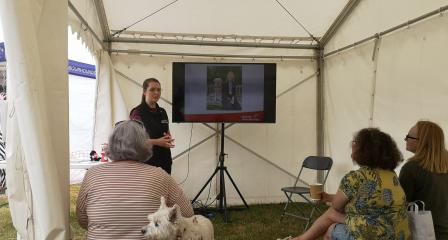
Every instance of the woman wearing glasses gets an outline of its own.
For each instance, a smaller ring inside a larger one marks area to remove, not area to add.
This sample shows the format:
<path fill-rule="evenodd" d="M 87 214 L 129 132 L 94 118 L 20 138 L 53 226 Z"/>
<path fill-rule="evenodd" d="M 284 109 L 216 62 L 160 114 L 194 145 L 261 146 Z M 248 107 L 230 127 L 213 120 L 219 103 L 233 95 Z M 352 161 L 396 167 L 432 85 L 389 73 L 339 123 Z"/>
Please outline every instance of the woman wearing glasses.
<path fill-rule="evenodd" d="M 173 178 L 161 169 L 144 163 L 152 155 L 151 146 L 148 140 L 148 136 L 141 122 L 133 120 L 128 120 L 117 124 L 113 132 L 110 136 L 106 153 L 111 162 L 95 166 L 89 169 L 85 176 L 78 195 L 76 210 L 78 221 L 81 227 L 87 230 L 87 239 L 142 239 L 141 227 L 148 224 L 147 214 L 157 211 L 160 205 L 160 197 L 164 196 L 169 206 L 176 204 L 180 206 L 182 216 L 189 217 L 193 215 L 193 209 L 189 201 Z"/>
<path fill-rule="evenodd" d="M 407 150 L 415 154 L 404 165 L 400 172 L 400 182 L 405 192 L 408 203 L 409 202 L 421 200 L 425 203 L 425 208 L 431 211 L 433 219 L 434 227 L 437 239 L 448 239 L 448 154 L 445 148 L 443 130 L 435 123 L 428 121 L 419 121 L 416 125 L 411 128 L 405 138 Z"/>
<path fill-rule="evenodd" d="M 169 125 L 169 120 L 165 109 L 161 108 L 157 103 L 161 95 L 161 84 L 156 78 L 148 78 L 143 83 L 143 91 L 140 105 L 131 110 L 130 119 L 138 120 L 142 121 L 150 138 L 150 142 L 153 146 L 153 155 L 148 162 L 148 164 L 164 169 L 169 175 L 171 172 L 172 160 L 170 148 L 174 147 L 173 141 L 175 140 L 170 136 Z"/>

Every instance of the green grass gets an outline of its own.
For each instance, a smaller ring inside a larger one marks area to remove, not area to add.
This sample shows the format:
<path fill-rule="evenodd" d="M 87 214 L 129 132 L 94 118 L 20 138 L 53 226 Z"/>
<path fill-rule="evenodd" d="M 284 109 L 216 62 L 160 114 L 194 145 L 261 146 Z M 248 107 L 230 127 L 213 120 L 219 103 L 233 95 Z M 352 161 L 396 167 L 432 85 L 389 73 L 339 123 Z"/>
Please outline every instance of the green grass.
<path fill-rule="evenodd" d="M 265 204 L 263 205 L 251 205 L 249 209 L 234 211 L 229 211 L 229 223 L 224 223 L 223 214 L 216 212 L 212 220 L 215 230 L 215 239 L 220 240 L 248 239 L 267 240 L 271 240 L 288 236 L 293 236 L 297 235 L 303 231 L 305 225 L 305 221 L 290 217 L 286 217 L 280 222 L 280 218 L 284 204 Z M 7 199 L 5 195 L 0 195 L 0 224 L 0 239 L 15 239 L 16 233 L 11 220 L 9 209 L 7 205 Z M 85 230 L 80 227 L 76 220 L 75 205 L 80 185 L 70 185 L 70 221 L 71 233 L 74 240 L 85 239 L 86 234 Z"/>
<path fill-rule="evenodd" d="M 16 232 L 12 224 L 12 222 L 9 209 L 8 202 L 6 195 L 0 195 L 0 239 L 16 239 Z"/>
<path fill-rule="evenodd" d="M 80 185 L 70 185 L 70 223 L 71 235 L 75 240 L 82 239 L 86 239 L 86 231 L 80 227 L 80 226 L 77 221 L 76 214 L 76 202 L 78 194 L 80 187 Z"/>

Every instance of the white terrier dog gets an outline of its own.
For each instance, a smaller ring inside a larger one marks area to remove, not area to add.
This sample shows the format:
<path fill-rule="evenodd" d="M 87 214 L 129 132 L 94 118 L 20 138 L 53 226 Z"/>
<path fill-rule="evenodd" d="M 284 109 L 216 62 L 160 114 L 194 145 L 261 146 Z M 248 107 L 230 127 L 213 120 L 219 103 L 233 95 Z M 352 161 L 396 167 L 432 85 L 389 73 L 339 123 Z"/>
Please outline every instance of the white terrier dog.
<path fill-rule="evenodd" d="M 214 240 L 214 230 L 211 221 L 207 218 L 201 215 L 195 215 L 189 218 L 185 218 L 181 217 L 181 219 L 177 223 L 179 227 L 178 231 L 180 236 L 180 239 L 185 240 Z M 180 211 L 177 205 L 175 206 L 178 210 L 180 216 Z"/>
<path fill-rule="evenodd" d="M 174 206 L 170 208 L 166 205 L 165 199 L 162 195 L 161 200 L 161 204 L 158 211 L 148 215 L 149 224 L 142 228 L 142 233 L 146 239 L 151 240 L 214 240 L 214 233 L 213 226 L 210 220 L 200 215 L 195 215 L 189 218 L 184 218 L 181 214 L 179 206 L 175 204 Z"/>

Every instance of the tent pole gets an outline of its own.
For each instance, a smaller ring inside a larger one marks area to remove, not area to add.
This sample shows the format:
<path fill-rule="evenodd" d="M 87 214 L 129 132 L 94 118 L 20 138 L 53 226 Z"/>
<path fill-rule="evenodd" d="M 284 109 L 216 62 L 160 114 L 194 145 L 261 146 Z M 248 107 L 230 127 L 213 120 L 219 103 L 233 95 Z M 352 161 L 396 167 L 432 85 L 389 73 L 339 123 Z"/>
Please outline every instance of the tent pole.
<path fill-rule="evenodd" d="M 316 59 L 316 56 L 280 56 L 258 55 L 245 55 L 223 54 L 209 54 L 193 53 L 171 52 L 146 51 L 135 50 L 127 49 L 129 50 L 116 49 L 112 49 L 109 51 L 116 53 L 134 54 L 157 55 L 179 56 L 202 57 L 228 58 L 232 58 L 255 59 L 279 59 L 283 60 L 292 59 L 299 60 L 297 59 L 310 60 Z"/>
<path fill-rule="evenodd" d="M 111 37 L 110 30 L 108 24 L 106 15 L 104 7 L 103 0 L 94 0 L 96 11 L 99 21 L 102 31 L 103 35 L 103 39 L 108 42 L 110 41 Z M 110 46 L 111 45 L 107 46 L 110 47 Z"/>
<path fill-rule="evenodd" d="M 356 46 L 364 43 L 371 40 L 377 39 L 377 38 L 382 36 L 393 32 L 402 28 L 408 27 L 412 24 L 419 22 L 435 15 L 441 15 L 444 11 L 448 10 L 448 5 L 441 7 L 440 8 L 425 14 L 393 27 L 379 33 L 377 33 L 369 37 L 363 39 L 354 43 L 330 52 L 326 54 L 324 54 L 324 58 L 331 56 L 340 52 Z"/>
<path fill-rule="evenodd" d="M 110 42 L 117 43 L 135 43 L 158 44 L 163 44 L 186 45 L 214 46 L 242 47 L 269 48 L 301 49 L 315 49 L 319 46 L 315 44 L 298 44 L 282 43 L 278 43 L 244 42 L 211 41 L 201 40 L 186 40 L 164 39 L 137 38 L 113 37 Z"/>
<path fill-rule="evenodd" d="M 332 38 L 335 34 L 339 28 L 345 21 L 347 18 L 353 11 L 360 1 L 361 0 L 350 0 L 335 20 L 330 27 L 325 33 L 320 42 L 321 46 L 324 47 Z"/>
<path fill-rule="evenodd" d="M 319 49 L 321 50 L 316 50 L 316 54 L 318 59 L 317 62 L 317 68 L 318 76 L 317 74 L 316 93 L 316 102 L 317 106 L 316 119 L 316 131 L 317 137 L 316 135 L 317 145 L 317 156 L 324 156 L 324 98 L 324 62 L 323 55 L 324 49 Z M 317 176 L 317 182 L 323 182 L 324 178 L 324 171 L 318 171 Z"/>

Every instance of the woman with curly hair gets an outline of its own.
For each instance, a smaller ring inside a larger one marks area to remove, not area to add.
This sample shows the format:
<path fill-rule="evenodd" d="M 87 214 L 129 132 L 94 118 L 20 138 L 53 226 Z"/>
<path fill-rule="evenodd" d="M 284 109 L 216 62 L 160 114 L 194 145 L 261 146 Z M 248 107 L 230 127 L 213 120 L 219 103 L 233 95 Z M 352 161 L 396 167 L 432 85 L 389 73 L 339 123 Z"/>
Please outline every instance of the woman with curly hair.
<path fill-rule="evenodd" d="M 366 128 L 359 131 L 352 142 L 352 150 L 351 159 L 361 167 L 357 170 L 351 171 L 343 177 L 336 194 L 322 193 L 322 202 L 331 202 L 331 207 L 315 221 L 311 228 L 300 236 L 293 240 L 312 239 L 325 235 L 325 239 L 351 240 L 394 239 L 410 239 L 410 234 L 406 209 L 405 194 L 394 171 L 398 163 L 402 161 L 402 156 L 392 138 L 387 134 L 375 128 Z"/>
<path fill-rule="evenodd" d="M 405 163 L 400 172 L 400 180 L 406 195 L 406 199 L 410 202 L 420 200 L 425 203 L 425 208 L 432 212 L 435 233 L 437 239 L 448 239 L 448 158 L 448 154 L 445 147 L 443 130 L 435 123 L 428 121 L 419 121 L 416 125 L 411 128 L 405 138 L 407 150 L 415 154 Z"/>

